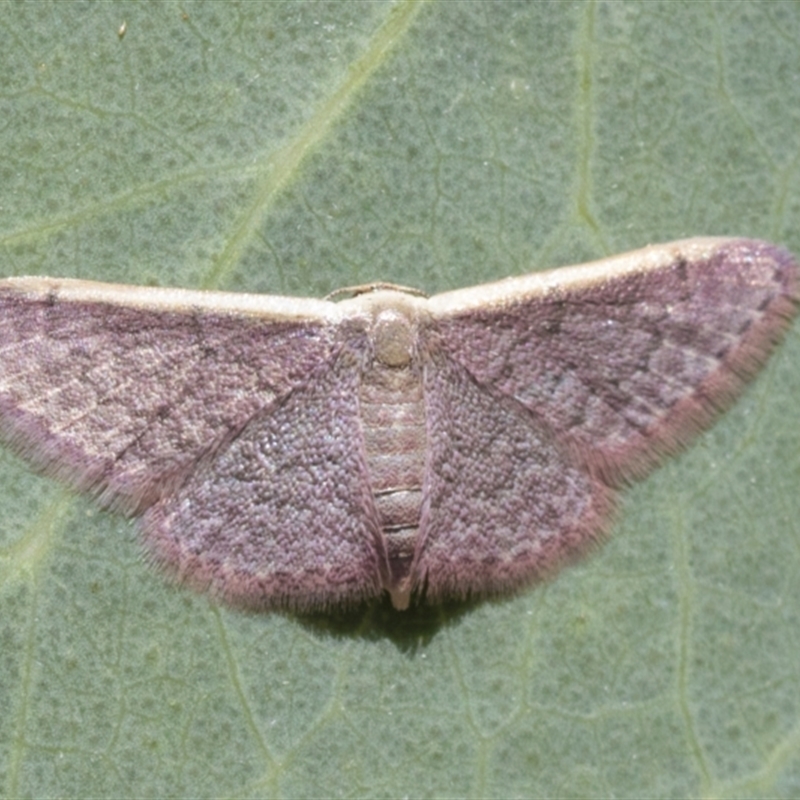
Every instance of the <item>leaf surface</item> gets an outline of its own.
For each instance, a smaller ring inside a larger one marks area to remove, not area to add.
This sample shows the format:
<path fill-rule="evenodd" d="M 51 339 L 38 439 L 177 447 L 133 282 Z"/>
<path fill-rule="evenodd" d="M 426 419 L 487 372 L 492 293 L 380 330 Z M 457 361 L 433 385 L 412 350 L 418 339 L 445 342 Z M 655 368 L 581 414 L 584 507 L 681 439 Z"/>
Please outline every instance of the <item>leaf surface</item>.
<path fill-rule="evenodd" d="M 441 291 L 698 234 L 765 237 L 800 253 L 800 83 L 797 78 L 800 7 L 793 3 L 216 3 L 159 4 L 43 2 L 4 6 L 0 21 L 0 271 L 150 284 L 321 296 L 340 286 L 383 280 Z M 3 796 L 502 797 L 796 796 L 800 790 L 800 427 L 800 337 L 796 329 L 738 404 L 689 451 L 628 492 L 609 544 L 550 583 L 502 601 L 398 615 L 385 604 L 352 614 L 310 618 L 239 613 L 170 583 L 143 561 L 133 525 L 35 475 L 6 450 L 0 456 L 0 792 Z"/>

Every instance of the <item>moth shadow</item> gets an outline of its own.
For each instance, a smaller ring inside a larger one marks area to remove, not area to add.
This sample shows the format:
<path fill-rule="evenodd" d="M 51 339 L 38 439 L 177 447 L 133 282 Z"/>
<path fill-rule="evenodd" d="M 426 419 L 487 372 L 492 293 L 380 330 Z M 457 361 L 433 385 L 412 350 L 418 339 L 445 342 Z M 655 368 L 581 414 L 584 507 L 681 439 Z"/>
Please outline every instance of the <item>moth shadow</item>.
<path fill-rule="evenodd" d="M 438 632 L 453 624 L 483 601 L 477 600 L 452 601 L 437 605 L 419 604 L 401 612 L 394 608 L 388 596 L 378 601 L 364 603 L 351 609 L 300 614 L 294 613 L 292 617 L 316 634 L 324 634 L 338 638 L 355 638 L 373 641 L 389 640 L 402 652 L 413 653 L 429 644 Z"/>

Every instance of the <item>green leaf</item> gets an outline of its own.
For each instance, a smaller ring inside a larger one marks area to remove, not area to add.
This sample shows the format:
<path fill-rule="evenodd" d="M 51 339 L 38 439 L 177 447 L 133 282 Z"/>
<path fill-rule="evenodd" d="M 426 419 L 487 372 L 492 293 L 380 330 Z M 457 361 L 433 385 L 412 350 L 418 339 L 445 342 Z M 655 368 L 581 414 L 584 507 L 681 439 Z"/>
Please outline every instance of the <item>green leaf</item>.
<path fill-rule="evenodd" d="M 47 274 L 136 283 L 322 295 L 338 286 L 385 280 L 440 291 L 697 234 L 738 234 L 780 241 L 800 253 L 800 81 L 798 75 L 800 5 L 790 2 L 671 2 L 76 3 L 3 3 L 0 18 L 0 268 L 3 274 Z M 5 450 L 0 461 L 0 795 L 10 797 L 574 797 L 797 796 L 800 792 L 800 439 L 800 335 L 795 331 L 735 408 L 691 449 L 629 492 L 609 544 L 550 583 L 503 601 L 398 614 L 379 604 L 357 614 L 310 618 L 236 612 L 168 582 L 142 559 L 133 524 L 38 477 Z"/>

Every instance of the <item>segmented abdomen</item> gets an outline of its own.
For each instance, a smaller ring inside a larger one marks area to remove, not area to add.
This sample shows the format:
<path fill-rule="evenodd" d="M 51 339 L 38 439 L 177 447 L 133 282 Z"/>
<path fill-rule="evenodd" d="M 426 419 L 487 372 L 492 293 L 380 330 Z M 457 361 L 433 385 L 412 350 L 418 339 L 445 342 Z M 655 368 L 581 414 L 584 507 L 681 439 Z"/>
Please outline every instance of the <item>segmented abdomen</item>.
<path fill-rule="evenodd" d="M 392 583 L 395 588 L 409 575 L 419 526 L 426 451 L 427 447 L 423 390 L 420 377 L 410 365 L 392 367 L 376 362 L 363 374 L 360 395 L 361 414 L 368 470 L 373 494 L 386 543 Z"/>

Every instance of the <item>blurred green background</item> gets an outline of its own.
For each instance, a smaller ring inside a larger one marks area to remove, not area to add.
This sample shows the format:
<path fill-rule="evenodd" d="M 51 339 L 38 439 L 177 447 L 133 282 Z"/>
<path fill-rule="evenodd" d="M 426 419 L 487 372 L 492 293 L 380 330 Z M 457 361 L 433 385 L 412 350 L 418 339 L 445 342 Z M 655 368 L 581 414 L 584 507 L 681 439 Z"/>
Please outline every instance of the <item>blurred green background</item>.
<path fill-rule="evenodd" d="M 338 287 L 380 279 L 417 286 L 431 293 L 699 234 L 736 234 L 772 239 L 800 254 L 800 4 L 793 2 L 186 2 L 0 3 L 0 273 L 69 276 L 124 282 L 321 296 Z M 309 618 L 236 612 L 167 582 L 142 559 L 133 524 L 33 474 L 6 450 L 0 456 L 0 797 L 793 797 L 800 795 L 800 337 L 796 328 L 740 402 L 690 450 L 628 492 L 610 543 L 551 582 L 508 600 L 396 614 L 384 602 L 352 614 Z"/>

